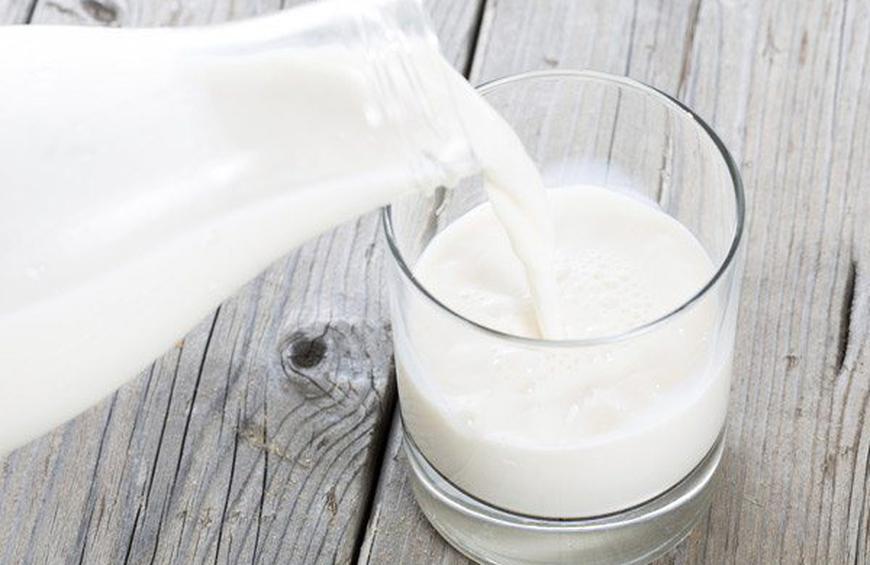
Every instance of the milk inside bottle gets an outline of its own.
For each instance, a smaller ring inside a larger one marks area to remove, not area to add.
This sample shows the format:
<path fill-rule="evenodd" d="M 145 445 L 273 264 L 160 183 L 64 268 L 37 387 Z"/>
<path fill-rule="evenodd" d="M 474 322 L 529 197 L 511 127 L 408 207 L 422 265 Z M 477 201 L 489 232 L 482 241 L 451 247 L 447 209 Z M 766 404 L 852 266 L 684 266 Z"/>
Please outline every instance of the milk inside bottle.
<path fill-rule="evenodd" d="M 550 228 L 546 213 L 539 177 L 512 132 L 440 55 L 419 3 L 406 0 L 383 0 L 375 2 L 326 2 L 243 22 L 203 28 L 126 30 L 60 27 L 8 27 L 0 35 L 0 52 L 28 55 L 0 58 L 0 151 L 4 156 L 0 184 L 0 455 L 60 423 L 107 395 L 170 346 L 223 299 L 281 255 L 328 228 L 412 192 L 430 190 L 483 168 L 491 172 L 495 208 L 515 234 L 517 252 L 528 254 L 533 246 L 544 250 L 528 261 L 531 286 L 547 296 Z M 498 161 L 498 172 L 487 161 Z"/>

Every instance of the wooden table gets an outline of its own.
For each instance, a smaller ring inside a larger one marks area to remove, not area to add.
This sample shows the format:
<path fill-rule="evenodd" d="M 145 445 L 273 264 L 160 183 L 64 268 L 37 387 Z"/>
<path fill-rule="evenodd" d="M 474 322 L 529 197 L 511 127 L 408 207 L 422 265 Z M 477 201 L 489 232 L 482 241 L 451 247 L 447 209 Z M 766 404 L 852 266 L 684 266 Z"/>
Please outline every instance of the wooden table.
<path fill-rule="evenodd" d="M 791 1 L 713 0 L 676 1 L 549 0 L 427 1 L 446 55 L 476 83 L 524 70 L 557 67 L 594 69 L 636 77 L 684 100 L 717 129 L 741 166 L 748 194 L 748 242 L 724 479 L 705 521 L 664 561 L 678 563 L 870 563 L 870 217 L 870 0 Z M 333 231 L 280 260 L 195 328 L 187 338 L 113 396 L 67 425 L 5 458 L 0 469 L 0 563 L 456 563 L 467 562 L 437 536 L 413 504 L 397 434 L 395 392 L 382 268 L 385 251 L 374 214 Z M 281 9 L 277 0 L 0 0 L 0 22 L 138 26 L 205 24 Z M 26 57 L 28 53 L 0 53 L 0 57 Z"/>

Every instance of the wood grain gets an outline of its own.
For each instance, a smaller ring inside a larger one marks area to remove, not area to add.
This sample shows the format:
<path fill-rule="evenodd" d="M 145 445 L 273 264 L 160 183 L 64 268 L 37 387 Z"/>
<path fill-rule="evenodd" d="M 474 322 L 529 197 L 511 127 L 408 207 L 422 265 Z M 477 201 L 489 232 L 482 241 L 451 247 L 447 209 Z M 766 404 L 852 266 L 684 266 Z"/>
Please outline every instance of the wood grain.
<path fill-rule="evenodd" d="M 490 0 L 486 5 L 472 69 L 473 83 L 526 70 L 554 67 L 587 68 L 631 76 L 682 98 L 715 127 L 741 165 L 749 202 L 748 241 L 723 484 L 705 521 L 663 563 L 870 563 L 870 418 L 866 418 L 870 393 L 870 194 L 870 25 L 870 3 L 864 1 L 794 2 L 708 1 L 675 2 Z M 467 563 L 457 552 L 447 548 L 414 505 L 395 421 L 360 561 L 368 563 Z"/>
<path fill-rule="evenodd" d="M 35 4 L 36 0 L 2 0 L 0 3 L 0 25 L 13 24 L 21 24 L 29 22 L 32 15 L 32 10 Z"/>
<path fill-rule="evenodd" d="M 105 401 L 67 425 L 0 460 L 0 563 L 347 563 L 355 559 L 393 409 L 392 361 L 382 276 L 383 251 L 376 217 L 371 215 L 329 233 L 285 257 L 224 304 L 154 365 Z M 205 2 L 84 0 L 38 0 L 32 23 L 126 26 L 206 24 L 280 9 L 280 2 L 232 1 Z M 436 0 L 427 2 L 447 53 L 462 68 L 478 14 L 476 3 Z M 0 12 L 9 22 L 28 12 L 3 2 Z"/>

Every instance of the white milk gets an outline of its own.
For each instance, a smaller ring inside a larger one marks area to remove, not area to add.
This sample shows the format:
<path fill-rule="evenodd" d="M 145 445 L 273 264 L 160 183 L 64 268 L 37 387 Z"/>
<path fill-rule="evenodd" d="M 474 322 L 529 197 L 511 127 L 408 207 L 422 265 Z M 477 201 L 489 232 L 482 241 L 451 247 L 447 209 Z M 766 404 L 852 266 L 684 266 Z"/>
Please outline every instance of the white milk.
<path fill-rule="evenodd" d="M 398 375 L 404 423 L 425 457 L 452 482 L 479 498 L 506 509 L 543 517 L 579 517 L 603 514 L 636 505 L 666 490 L 689 472 L 710 449 L 722 427 L 727 406 L 729 366 L 716 366 L 710 349 L 715 337 L 718 304 L 712 295 L 655 330 L 638 337 L 596 347 L 521 346 L 464 325 L 422 300 L 408 300 L 396 330 Z M 649 203 L 599 187 L 585 186 L 550 190 L 556 241 L 556 283 L 564 335 L 576 339 L 615 335 L 661 317 L 682 304 L 709 280 L 714 270 L 708 255 L 687 229 Z M 431 241 L 414 267 L 417 278 L 437 298 L 458 313 L 494 329 L 520 336 L 537 336 L 534 308 L 523 271 L 489 205 L 484 203 L 449 225 Z"/>
<path fill-rule="evenodd" d="M 62 28 L 3 28 L 0 53 L 27 53 L 0 59 L 0 290 L 0 454 L 57 425 L 105 396 L 170 346 L 224 298 L 282 254 L 322 231 L 416 190 L 427 190 L 482 170 L 492 204 L 468 214 L 434 239 L 417 268 L 424 284 L 455 309 L 488 326 L 526 336 L 579 337 L 616 333 L 671 310 L 708 279 L 712 266 L 697 242 L 675 221 L 638 202 L 597 189 L 555 192 L 554 222 L 538 174 L 510 127 L 450 68 L 428 41 L 410 42 L 402 60 L 392 48 L 379 53 L 382 82 L 363 72 L 373 53 L 337 46 L 283 45 L 282 39 L 302 18 L 293 12 L 211 29 L 130 31 Z M 435 466 L 462 487 L 495 504 L 531 514 L 562 517 L 596 514 L 638 503 L 674 483 L 701 458 L 722 426 L 727 388 L 727 369 L 710 368 L 707 347 L 716 305 L 707 302 L 642 338 L 596 349 L 532 351 L 504 345 L 483 334 L 456 333 L 449 319 L 424 309 L 408 312 L 408 330 L 417 359 L 411 368 L 402 340 L 396 338 L 403 416 L 416 441 Z M 401 81 L 410 61 L 417 72 L 413 89 Z"/>
<path fill-rule="evenodd" d="M 335 45 L 313 47 L 285 40 L 311 19 L 330 21 L 330 3 L 214 28 L 175 30 L 123 30 L 52 27 L 5 27 L 0 34 L 0 52 L 17 54 L 0 58 L 0 320 L 0 455 L 71 417 L 108 394 L 179 339 L 222 300 L 280 256 L 318 233 L 415 190 L 427 190 L 485 168 L 495 202 L 515 236 L 518 252 L 527 256 L 534 289 L 546 295 L 549 229 L 544 198 L 528 195 L 543 188 L 514 133 L 443 59 L 430 41 L 408 39 L 402 60 L 393 28 L 389 48 L 377 53 Z M 380 83 L 365 72 L 373 57 L 379 61 Z M 417 76 L 405 82 L 409 60 Z M 469 134 L 458 126 L 457 107 Z M 468 151 L 469 137 L 479 158 Z"/>

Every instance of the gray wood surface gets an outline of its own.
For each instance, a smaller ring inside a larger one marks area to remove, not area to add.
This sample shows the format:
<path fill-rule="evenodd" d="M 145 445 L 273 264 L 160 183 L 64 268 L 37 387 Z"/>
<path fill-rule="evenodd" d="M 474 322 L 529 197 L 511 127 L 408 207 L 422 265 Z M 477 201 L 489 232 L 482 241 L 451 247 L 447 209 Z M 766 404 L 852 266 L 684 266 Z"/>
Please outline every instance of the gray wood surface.
<path fill-rule="evenodd" d="M 67 425 L 13 453 L 0 464 L 0 563 L 347 563 L 355 559 L 372 496 L 395 397 L 382 267 L 383 249 L 376 215 L 371 215 L 329 233 L 284 258 L 225 303 L 160 360 L 110 398 Z M 190 25 L 243 17 L 280 8 L 280 2 L 222 1 L 179 2 L 164 0 L 37 0 L 31 23 L 126 26 Z M 435 0 L 427 3 L 448 55 L 462 68 L 478 15 L 476 3 Z M 20 1 L 0 0 L 3 21 L 24 21 L 31 8 Z"/>
<path fill-rule="evenodd" d="M 632 76 L 682 98 L 715 127 L 740 163 L 749 199 L 749 235 L 723 483 L 706 520 L 663 563 L 870 563 L 870 418 L 866 418 L 870 386 L 870 154 L 870 2 L 711 1 L 673 2 L 567 0 L 547 2 L 487 1 L 471 74 L 472 83 L 526 70 L 552 67 L 587 68 Z M 360 561 L 367 563 L 467 563 L 466 559 L 445 545 L 415 507 L 395 421 Z"/>
<path fill-rule="evenodd" d="M 32 16 L 32 10 L 36 0 L 29 0 L 25 1 L 19 0 L 13 1 L 4 1 L 0 2 L 0 25 L 11 24 L 20 24 L 27 23 Z"/>
<path fill-rule="evenodd" d="M 740 163 L 747 191 L 750 224 L 723 485 L 705 522 L 664 562 L 685 563 L 870 563 L 870 352 L 870 0 L 791 1 L 487 0 L 476 40 L 477 3 L 444 0 L 427 2 L 449 58 L 461 69 L 470 66 L 473 83 L 532 68 L 589 68 L 633 76 L 682 98 L 713 124 Z M 410 494 L 395 421 L 391 357 L 381 268 L 384 252 L 374 218 L 370 216 L 323 236 L 280 261 L 224 305 L 153 366 L 106 401 L 65 426 L 0 461 L 0 563 L 51 563 L 350 562 L 358 554 L 362 563 L 466 563 L 423 520 Z M 236 0 L 37 0 L 33 22 L 131 26 L 195 24 L 237 18 L 280 8 L 280 1 Z M 0 22 L 25 22 L 33 8 L 27 0 L 0 0 Z"/>

